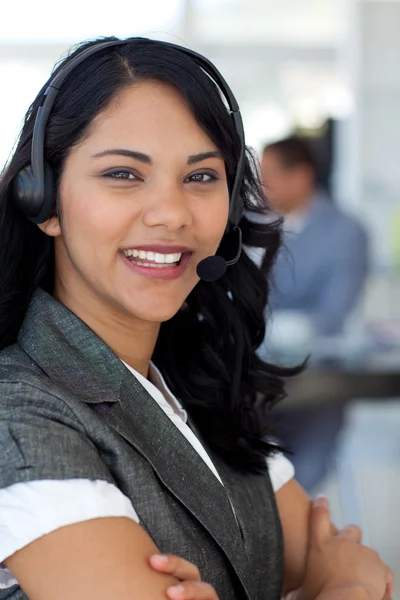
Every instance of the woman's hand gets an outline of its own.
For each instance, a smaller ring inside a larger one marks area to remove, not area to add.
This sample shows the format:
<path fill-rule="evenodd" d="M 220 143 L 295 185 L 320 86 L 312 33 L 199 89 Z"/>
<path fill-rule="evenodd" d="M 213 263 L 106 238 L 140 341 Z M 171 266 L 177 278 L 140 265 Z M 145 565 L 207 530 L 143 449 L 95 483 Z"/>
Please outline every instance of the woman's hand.
<path fill-rule="evenodd" d="M 297 600 L 330 600 L 335 598 L 367 600 L 381 600 L 390 596 L 393 590 L 393 576 L 389 567 L 383 563 L 377 552 L 360 544 L 361 538 L 361 532 L 358 527 L 352 526 L 346 527 L 336 535 L 332 535 L 328 501 L 324 498 L 319 498 L 314 501 L 310 519 L 310 536 L 305 578 L 301 589 L 293 594 Z"/>
<path fill-rule="evenodd" d="M 201 581 L 200 573 L 197 567 L 188 561 L 174 555 L 169 554 L 165 555 L 151 555 L 149 563 L 154 570 L 161 573 L 169 574 L 182 581 L 178 586 L 168 588 L 166 592 L 167 596 L 170 600 L 218 600 L 218 597 L 213 587 L 206 583 Z"/>
<path fill-rule="evenodd" d="M 325 498 L 318 498 L 313 504 L 310 520 L 310 528 L 309 547 L 305 578 L 301 589 L 288 595 L 292 600 L 389 600 L 393 590 L 393 576 L 391 570 L 381 560 L 376 552 L 360 544 L 361 534 L 359 528 L 352 526 L 346 527 L 337 534 L 332 534 L 328 502 Z M 198 568 L 190 562 L 173 555 L 153 555 L 150 559 L 150 565 L 157 572 L 169 574 L 180 580 L 182 584 L 167 589 L 166 594 L 170 600 L 219 600 L 215 591 L 209 584 L 202 582 Z"/>

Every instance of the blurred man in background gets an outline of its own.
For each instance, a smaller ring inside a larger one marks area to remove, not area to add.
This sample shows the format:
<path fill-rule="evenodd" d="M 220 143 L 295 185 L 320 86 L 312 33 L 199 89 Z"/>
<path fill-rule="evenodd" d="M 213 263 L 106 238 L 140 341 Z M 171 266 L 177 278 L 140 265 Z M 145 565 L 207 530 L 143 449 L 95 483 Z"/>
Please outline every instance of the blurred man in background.
<path fill-rule="evenodd" d="M 267 197 L 275 210 L 284 217 L 284 246 L 277 259 L 270 304 L 273 314 L 298 314 L 299 318 L 306 319 L 315 340 L 340 335 L 351 312 L 355 308 L 363 289 L 367 273 L 367 237 L 362 227 L 354 219 L 340 211 L 324 191 L 318 188 L 315 160 L 306 141 L 293 137 L 269 145 L 264 148 L 261 163 L 261 174 Z M 325 475 L 337 436 L 343 424 L 344 409 L 340 406 L 327 408 L 322 406 L 311 409 L 295 409 L 281 413 L 279 417 L 282 433 L 280 442 L 295 453 L 291 458 L 295 464 L 297 477 L 301 484 L 310 491 Z"/>

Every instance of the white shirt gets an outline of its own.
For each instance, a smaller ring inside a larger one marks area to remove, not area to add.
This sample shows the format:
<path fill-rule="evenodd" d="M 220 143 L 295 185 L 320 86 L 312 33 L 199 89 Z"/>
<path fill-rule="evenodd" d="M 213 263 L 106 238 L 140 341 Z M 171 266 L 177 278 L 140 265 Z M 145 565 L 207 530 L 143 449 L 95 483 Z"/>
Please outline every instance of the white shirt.
<path fill-rule="evenodd" d="M 46 480 L 15 484 L 0 491 L 0 589 L 6 589 L 18 583 L 8 570 L 1 563 L 7 558 L 36 539 L 61 527 L 88 520 L 104 517 L 127 517 L 139 523 L 139 518 L 130 500 L 113 484 L 103 481 L 93 481 L 82 479 L 74 480 Z M 201 443 L 187 424 L 187 415 L 178 401 L 169 390 L 161 374 L 155 366 L 151 363 L 148 380 L 124 362 L 129 370 L 139 381 L 198 453 L 223 486 L 223 484 L 214 465 Z M 294 467 L 282 454 L 278 454 L 268 460 L 269 472 L 274 492 L 278 490 L 294 476 Z"/>

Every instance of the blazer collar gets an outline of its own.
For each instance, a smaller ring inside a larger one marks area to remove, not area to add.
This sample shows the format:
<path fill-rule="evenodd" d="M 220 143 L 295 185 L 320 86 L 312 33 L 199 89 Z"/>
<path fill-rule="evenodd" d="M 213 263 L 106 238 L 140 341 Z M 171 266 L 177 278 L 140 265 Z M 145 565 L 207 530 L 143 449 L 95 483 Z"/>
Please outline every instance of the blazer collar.
<path fill-rule="evenodd" d="M 101 413 L 104 419 L 112 428 L 145 457 L 152 466 L 158 478 L 165 486 L 205 528 L 220 547 L 232 565 L 247 595 L 252 583 L 248 579 L 249 567 L 240 532 L 227 492 L 191 445 L 175 426 L 146 390 L 105 343 L 84 323 L 73 313 L 40 288 L 34 294 L 17 341 L 23 349 L 46 374 L 49 378 L 88 404 L 109 403 L 109 409 Z"/>
<path fill-rule="evenodd" d="M 113 352 L 89 327 L 67 308 L 39 287 L 34 294 L 18 337 L 18 343 L 23 349 L 51 379 L 78 396 L 84 401 L 90 403 L 115 402 L 119 400 L 119 392 L 126 368 L 121 361 Z"/>

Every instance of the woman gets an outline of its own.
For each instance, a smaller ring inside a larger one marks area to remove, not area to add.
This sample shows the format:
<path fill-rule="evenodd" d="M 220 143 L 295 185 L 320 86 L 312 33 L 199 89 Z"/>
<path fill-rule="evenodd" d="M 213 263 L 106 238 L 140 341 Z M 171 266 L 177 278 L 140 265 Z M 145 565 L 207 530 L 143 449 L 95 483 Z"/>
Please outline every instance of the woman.
<path fill-rule="evenodd" d="M 253 224 L 243 216 L 244 211 L 262 212 L 264 203 L 249 154 L 245 154 L 240 118 L 230 92 L 209 63 L 184 49 L 152 40 L 132 39 L 122 42 L 109 38 L 81 46 L 57 68 L 54 79 L 41 90 L 27 114 L 20 140 L 2 179 L 0 191 L 1 230 L 0 375 L 0 464 L 0 561 L 4 561 L 0 598 L 162 598 L 171 579 L 149 568 L 148 557 L 157 550 L 173 553 L 193 562 L 222 599 L 274 598 L 301 585 L 306 571 L 310 501 L 294 481 L 290 465 L 264 440 L 268 409 L 284 395 L 282 378 L 291 372 L 263 363 L 254 353 L 264 337 L 265 277 L 241 251 L 241 231 L 246 245 L 266 248 L 272 261 L 279 242 L 279 227 Z M 215 81 L 221 86 L 234 116 L 228 112 Z M 210 260 L 217 252 L 227 259 Z"/>

